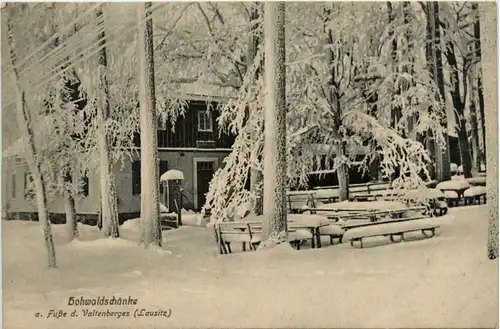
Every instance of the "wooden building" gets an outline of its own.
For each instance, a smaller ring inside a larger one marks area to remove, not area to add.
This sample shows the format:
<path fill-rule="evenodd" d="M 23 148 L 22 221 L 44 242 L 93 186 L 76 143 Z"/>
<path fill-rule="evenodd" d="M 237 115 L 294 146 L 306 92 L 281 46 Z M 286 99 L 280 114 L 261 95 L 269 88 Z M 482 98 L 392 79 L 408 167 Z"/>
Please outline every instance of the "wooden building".
<path fill-rule="evenodd" d="M 209 112 L 206 97 L 192 97 L 188 102 L 188 107 L 183 117 L 178 117 L 174 131 L 169 123 L 158 127 L 158 143 L 159 171 L 160 175 L 170 169 L 178 169 L 184 173 L 184 209 L 200 210 L 205 202 L 205 194 L 208 190 L 210 182 L 214 173 L 222 164 L 225 157 L 230 153 L 235 136 L 220 134 L 217 124 L 217 112 L 214 99 L 212 97 Z M 27 165 L 15 154 L 3 154 L 2 183 L 2 196 L 3 215 L 8 218 L 29 219 L 37 219 L 37 211 L 34 198 L 26 191 L 28 184 L 29 175 Z M 140 158 L 138 156 L 123 165 L 119 163 L 115 165 L 115 172 L 120 222 L 140 215 L 140 189 L 141 185 L 140 164 Z M 76 200 L 76 211 L 80 220 L 89 219 L 93 221 L 97 218 L 100 205 L 99 175 L 94 171 L 88 174 L 86 183 L 82 193 Z M 65 213 L 63 200 L 60 198 L 49 203 L 49 211 L 54 222 L 64 221 Z M 138 133 L 134 141 L 140 153 L 140 139 Z"/>

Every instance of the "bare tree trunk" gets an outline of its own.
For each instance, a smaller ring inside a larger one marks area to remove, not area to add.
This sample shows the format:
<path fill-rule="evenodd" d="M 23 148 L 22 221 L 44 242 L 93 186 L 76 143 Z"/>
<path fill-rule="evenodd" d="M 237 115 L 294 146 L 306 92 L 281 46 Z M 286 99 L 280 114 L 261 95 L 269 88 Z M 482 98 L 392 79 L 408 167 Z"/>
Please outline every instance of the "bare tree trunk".
<path fill-rule="evenodd" d="M 483 80 L 483 71 L 481 61 L 482 54 L 481 49 L 481 31 L 480 16 L 477 3 L 472 3 L 472 10 L 477 11 L 477 15 L 474 24 L 474 37 L 475 41 L 474 45 L 476 56 L 480 61 L 478 65 L 479 75 L 478 73 L 477 88 L 478 94 L 479 116 L 480 123 L 482 135 L 482 157 L 481 159 L 485 165 L 486 163 L 486 137 L 485 112 Z"/>
<path fill-rule="evenodd" d="M 34 133 L 32 129 L 32 125 L 30 113 L 26 106 L 25 94 L 19 83 L 16 65 L 17 62 L 14 50 L 15 44 L 11 23 L 7 15 L 7 22 L 8 44 L 11 63 L 13 67 L 12 74 L 16 95 L 16 109 L 17 121 L 22 133 L 21 134 L 27 141 L 27 149 L 25 153 L 25 158 L 34 181 L 38 214 L 39 221 L 42 227 L 49 268 L 57 268 L 55 250 L 52 235 L 47 206 L 46 189 L 45 183 L 43 179 L 34 140 Z"/>
<path fill-rule="evenodd" d="M 252 194 L 256 196 L 256 198 L 252 207 L 253 210 L 256 215 L 262 215 L 263 211 L 263 191 L 262 187 L 263 181 L 263 176 L 261 171 L 253 168 L 251 168 L 250 173 L 250 190 Z"/>
<path fill-rule="evenodd" d="M 404 1 L 402 5 L 403 7 L 403 22 L 405 26 L 406 30 L 405 35 L 405 41 L 407 44 L 407 49 L 404 60 L 410 61 L 408 65 L 403 65 L 402 70 L 405 73 L 410 73 L 410 82 L 402 81 L 402 88 L 403 92 L 407 91 L 411 87 L 415 87 L 415 81 L 413 77 L 415 73 L 414 68 L 415 59 L 414 50 L 412 30 L 407 26 L 411 26 L 412 21 L 411 10 L 411 3 L 408 1 Z M 415 125 L 418 120 L 418 113 L 407 115 L 407 138 L 417 141 L 417 133 L 415 130 Z M 410 106 L 412 106 L 411 100 L 409 100 Z"/>
<path fill-rule="evenodd" d="M 471 157 L 470 146 L 468 140 L 466 128 L 466 121 L 464 113 L 465 105 L 465 101 L 467 90 L 467 81 L 468 81 L 466 72 L 463 69 L 462 76 L 464 87 L 462 91 L 460 89 L 459 69 L 455 54 L 454 46 L 450 41 L 447 44 L 446 56 L 451 70 L 450 74 L 454 82 L 450 92 L 455 111 L 456 131 L 458 135 L 460 154 L 464 177 L 468 178 L 472 177 L 471 170 Z M 462 98 L 461 91 L 464 94 Z"/>
<path fill-rule="evenodd" d="M 149 10 L 152 4 L 151 2 L 138 4 L 139 39 L 140 85 L 140 110 L 141 154 L 141 236 L 146 249 L 149 245 L 162 246 L 162 239 L 160 222 L 159 199 L 158 172 L 157 135 L 157 125 L 155 103 L 154 60 L 153 53 L 153 25 L 151 12 Z"/>
<path fill-rule="evenodd" d="M 391 45 L 391 58 L 393 66 L 393 72 L 395 77 L 396 77 L 398 73 L 398 67 L 397 63 L 398 61 L 397 54 L 398 50 L 397 45 L 397 39 L 393 37 L 395 32 L 396 27 L 392 27 L 389 32 L 389 38 L 393 38 Z M 394 105 L 391 109 L 391 128 L 396 129 L 400 120 L 402 116 L 402 110 L 401 105 Z M 388 13 L 388 24 L 391 24 L 396 18 L 396 14 L 391 1 L 386 2 Z M 398 97 L 401 95 L 401 86 L 396 85 L 396 79 L 394 77 L 393 85 L 394 91 L 394 95 Z"/>
<path fill-rule="evenodd" d="M 331 47 L 334 43 L 332 31 L 328 26 L 331 10 L 327 8 L 324 13 L 325 14 L 324 31 L 326 37 L 324 41 L 327 58 L 328 67 L 330 67 L 328 85 L 328 91 L 326 95 L 329 103 L 332 107 L 333 122 L 334 122 L 332 129 L 334 130 L 336 134 L 335 157 L 342 162 L 337 166 L 336 172 L 339 184 L 339 201 L 349 200 L 349 185 L 348 166 L 344 163 L 345 153 L 345 147 L 342 141 L 342 136 L 340 133 L 341 121 L 340 117 L 341 115 L 340 100 L 337 82 L 335 80 L 336 73 L 335 56 Z"/>
<path fill-rule="evenodd" d="M 98 126 L 97 130 L 98 136 L 98 144 L 100 163 L 100 184 L 102 209 L 102 222 L 105 235 L 115 238 L 119 237 L 119 227 L 115 179 L 111 157 L 111 147 L 107 130 L 107 122 L 110 116 L 109 95 L 109 90 L 107 76 L 107 61 L 106 46 L 99 51 L 99 85 L 100 90 L 102 90 L 104 99 L 99 99 L 97 103 L 97 118 Z M 99 35 L 100 45 L 105 45 L 105 33 L 103 30 Z M 97 8 L 97 18 L 103 15 L 102 7 Z"/>
<path fill-rule="evenodd" d="M 73 197 L 69 194 L 68 193 L 65 197 L 65 201 L 66 223 L 66 228 L 69 240 L 70 241 L 79 236 L 79 234 L 77 226 L 75 206 L 75 201 Z"/>
<path fill-rule="evenodd" d="M 466 119 L 461 119 L 459 123 L 458 134 L 461 162 L 463 170 L 463 174 L 465 178 L 472 178 L 472 161 L 471 157 L 470 146 L 467 135 L 466 130 Z"/>
<path fill-rule="evenodd" d="M 66 217 L 66 227 L 68 235 L 69 241 L 73 240 L 73 239 L 78 237 L 79 235 L 76 218 L 75 201 L 72 195 L 70 190 L 66 189 L 64 197 Z M 64 176 L 64 180 L 66 184 L 72 184 L 72 178 L 68 168 Z"/>
<path fill-rule="evenodd" d="M 482 56 L 482 64 L 485 72 L 492 72 L 485 77 L 484 89 L 485 103 L 489 106 L 487 111 L 485 111 L 486 131 L 489 137 L 486 141 L 487 145 L 487 193 L 489 213 L 489 226 L 488 231 L 487 254 L 490 259 L 497 259 L 499 254 L 498 233 L 498 188 L 498 118 L 497 101 L 498 97 L 497 84 L 497 51 L 497 36 L 496 4 L 483 2 L 480 7 L 480 17 L 482 21 L 481 28 Z"/>
<path fill-rule="evenodd" d="M 478 123 L 477 116 L 477 110 L 475 102 L 475 95 L 474 88 L 471 96 L 470 113 L 471 136 L 472 158 L 472 170 L 476 172 L 480 171 L 481 165 L 481 153 L 479 143 Z"/>
<path fill-rule="evenodd" d="M 429 69 L 434 80 L 439 90 L 439 95 L 435 95 L 441 102 L 444 108 L 446 108 L 446 99 L 444 87 L 444 78 L 442 64 L 441 41 L 439 23 L 439 7 L 438 2 L 427 2 L 427 52 Z M 436 179 L 439 181 L 443 181 L 451 179 L 450 160 L 449 143 L 446 111 L 444 111 L 443 116 L 440 123 L 445 132 L 445 141 L 444 145 L 439 144 L 437 138 L 435 138 L 435 143 Z"/>
<path fill-rule="evenodd" d="M 285 2 L 266 2 L 264 18 L 265 63 L 265 78 L 266 92 L 264 162 L 264 212 L 265 220 L 263 224 L 264 233 L 271 244 L 279 243 L 287 240 L 286 199 L 287 166 L 286 157 L 286 98 L 285 94 L 286 88 L 285 65 Z"/>
<path fill-rule="evenodd" d="M 336 171 L 339 185 L 339 201 L 344 201 L 349 199 L 349 176 L 348 169 L 347 165 L 343 164 L 340 164 Z M 337 156 L 341 156 L 341 157 L 345 156 L 345 152 L 344 147 L 343 145 L 337 145 L 336 148 L 336 152 Z"/>

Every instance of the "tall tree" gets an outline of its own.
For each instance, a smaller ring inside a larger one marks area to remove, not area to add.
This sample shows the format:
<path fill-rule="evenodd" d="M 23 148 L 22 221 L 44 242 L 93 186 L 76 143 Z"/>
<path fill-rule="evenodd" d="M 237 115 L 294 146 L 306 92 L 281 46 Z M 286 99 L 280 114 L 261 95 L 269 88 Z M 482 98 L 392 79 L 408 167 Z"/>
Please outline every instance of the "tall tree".
<path fill-rule="evenodd" d="M 498 208 L 498 138 L 493 137 L 498 135 L 498 120 L 497 101 L 498 97 L 497 84 L 497 77 L 495 73 L 498 69 L 497 62 L 497 40 L 498 40 L 496 8 L 496 3 L 481 3 L 479 8 L 481 21 L 481 48 L 482 54 L 481 63 L 484 72 L 492 72 L 492 74 L 484 76 L 484 91 L 485 105 L 488 104 L 488 111 L 485 107 L 486 134 L 491 137 L 486 139 L 487 147 L 486 151 L 487 159 L 487 193 L 489 213 L 488 219 L 489 223 L 488 230 L 487 253 L 490 259 L 496 259 L 499 255 L 499 243 L 498 239 L 499 233 L 498 223 L 499 219 Z"/>
<path fill-rule="evenodd" d="M 57 266 L 55 251 L 52 235 L 51 227 L 48 214 L 46 190 L 45 182 L 42 173 L 39 157 L 35 144 L 35 137 L 30 113 L 25 98 L 25 92 L 19 81 L 19 73 L 17 67 L 17 61 L 15 52 L 16 44 L 10 12 L 5 14 L 7 29 L 7 40 L 9 51 L 10 60 L 12 67 L 12 79 L 16 94 L 16 112 L 17 122 L 21 130 L 21 136 L 27 141 L 27 150 L 23 153 L 34 181 L 38 214 L 38 218 L 41 224 L 44 236 L 45 248 L 47 253 L 48 265 L 49 268 L 56 268 Z M 19 8 L 13 8 L 14 11 Z"/>
<path fill-rule="evenodd" d="M 335 143 L 335 157 L 337 164 L 337 170 L 336 170 L 339 186 L 339 201 L 349 200 L 349 175 L 346 157 L 346 143 L 344 142 L 341 130 L 342 122 L 342 113 L 341 109 L 339 84 L 337 78 L 337 62 L 343 61 L 341 57 L 345 55 L 338 51 L 334 54 L 335 45 L 340 41 L 334 39 L 331 27 L 331 23 L 330 19 L 332 12 L 330 8 L 326 7 L 324 13 L 325 15 L 323 31 L 327 65 L 328 71 L 328 80 L 325 95 L 328 103 L 331 108 L 332 122 L 331 130 L 333 131 Z"/>
<path fill-rule="evenodd" d="M 265 62 L 264 70 L 265 78 L 265 84 L 267 92 L 265 106 L 264 177 L 264 214 L 265 218 L 263 230 L 267 240 L 273 244 L 282 242 L 287 240 L 286 200 L 287 168 L 286 155 L 286 82 L 285 59 L 285 2 L 266 2 L 264 10 L 264 28 Z"/>
<path fill-rule="evenodd" d="M 471 159 L 470 145 L 468 139 L 466 127 L 466 121 L 465 112 L 468 82 L 468 70 L 470 66 L 470 63 L 465 57 L 461 72 L 460 72 L 455 49 L 455 45 L 451 42 L 447 42 L 446 57 L 451 70 L 450 76 L 451 74 L 452 87 L 450 91 L 451 96 L 454 109 L 456 125 L 456 130 L 458 135 L 460 154 L 464 177 L 468 178 L 472 177 L 471 170 L 472 166 Z M 463 84 L 462 92 L 460 86 L 460 80 Z"/>
<path fill-rule="evenodd" d="M 98 53 L 98 60 L 99 88 L 101 91 L 96 104 L 97 120 L 99 158 L 100 162 L 99 169 L 101 200 L 101 209 L 102 223 L 105 234 L 115 238 L 119 237 L 119 228 L 117 202 L 115 179 L 111 151 L 111 143 L 108 125 L 110 116 L 109 87 L 107 72 L 107 56 L 105 44 L 106 44 L 106 33 L 103 29 L 98 36 L 99 44 L 101 47 Z M 103 15 L 103 10 L 101 6 L 96 10 L 97 20 Z"/>
<path fill-rule="evenodd" d="M 426 51 L 428 58 L 429 69 L 438 89 L 435 97 L 441 101 L 443 110 L 446 108 L 446 100 L 442 60 L 442 48 L 441 35 L 439 21 L 439 13 L 440 11 L 438 2 L 426 2 L 427 34 L 427 47 Z M 446 109 L 441 117 L 440 123 L 445 133 L 444 142 L 440 142 L 433 131 L 434 139 L 434 151 L 436 166 L 436 177 L 439 182 L 451 179 L 450 166 L 449 142 L 446 113 Z"/>
<path fill-rule="evenodd" d="M 250 28 L 248 46 L 247 59 L 246 57 L 247 65 L 246 69 L 250 68 L 254 63 L 257 56 L 258 49 L 262 42 L 262 29 L 260 20 L 261 10 L 261 4 L 254 2 L 250 9 Z M 252 166 L 250 170 L 250 190 L 254 197 L 254 201 L 253 210 L 257 215 L 261 215 L 263 211 L 263 195 L 262 191 L 263 183 L 263 178 L 262 171 L 254 166 Z M 258 63 L 259 67 L 255 72 L 257 76 L 255 77 L 258 81 L 262 72 L 262 61 Z M 253 139 L 258 143 L 259 141 L 260 129 L 255 129 L 253 132 Z M 257 109 L 249 109 L 249 117 L 259 115 Z M 250 121 L 255 121 L 255 118 L 249 118 Z M 262 159 L 257 159 L 258 162 Z"/>
<path fill-rule="evenodd" d="M 451 4 L 443 4 L 444 11 L 449 10 L 443 14 L 440 23 L 443 28 L 443 38 L 446 45 L 445 55 L 447 63 L 450 84 L 449 92 L 455 115 L 455 126 L 459 141 L 459 147 L 464 176 L 468 178 L 472 176 L 471 172 L 472 168 L 472 157 L 470 144 L 468 139 L 467 124 L 467 119 L 469 119 L 472 132 L 473 141 L 477 142 L 477 135 L 477 126 L 475 120 L 475 110 L 473 105 L 469 107 L 469 117 L 466 116 L 466 110 L 467 104 L 474 105 L 475 101 L 475 77 L 472 76 L 480 58 L 475 49 L 475 41 L 472 36 L 472 27 L 474 23 L 474 16 L 470 9 L 465 3 L 463 4 L 449 3 Z"/>
<path fill-rule="evenodd" d="M 479 138 L 479 131 L 478 127 L 479 123 L 478 108 L 476 105 L 478 96 L 477 85 L 475 84 L 474 77 L 469 76 L 469 83 L 471 86 L 470 102 L 469 113 L 469 119 L 471 127 L 471 137 L 472 159 L 472 169 L 477 172 L 481 170 L 482 156 L 483 152 L 480 147 Z"/>
<path fill-rule="evenodd" d="M 154 63 L 153 44 L 153 25 L 151 13 L 149 9 L 152 5 L 151 1 L 144 4 L 139 4 L 138 12 L 139 32 L 139 60 L 140 64 L 139 83 L 140 116 L 141 148 L 141 238 L 146 248 L 151 245 L 162 246 L 162 239 L 160 222 L 159 199 L 158 172 L 157 133 L 157 119 L 155 106 L 156 102 L 155 97 Z"/>
<path fill-rule="evenodd" d="M 68 237 L 70 241 L 79 236 L 77 222 L 73 183 L 73 177 L 72 173 L 73 161 L 69 151 L 72 147 L 71 143 L 76 134 L 69 133 L 70 138 L 67 136 L 69 128 L 68 120 L 61 120 L 65 122 L 56 126 L 55 132 L 61 142 L 59 146 L 59 153 L 63 159 L 63 166 L 58 175 L 62 175 L 62 195 L 64 202 L 66 217 L 66 228 Z M 79 94 L 78 89 L 79 84 L 72 82 L 70 77 L 64 75 L 56 84 L 56 97 L 54 106 L 57 110 L 62 111 L 66 110 L 74 113 L 69 113 L 69 117 L 73 116 L 76 109 L 72 105 L 80 100 L 78 98 Z M 56 23 L 56 7 L 53 3 L 49 8 L 52 12 L 52 20 Z M 56 36 L 53 49 L 58 47 L 60 38 Z M 52 34 L 57 34 L 57 25 L 53 24 Z M 76 32 L 76 26 L 73 31 Z M 64 65 L 61 69 L 65 69 Z M 66 109 L 61 108 L 66 106 Z M 60 168 L 53 168 L 57 170 Z"/>
<path fill-rule="evenodd" d="M 429 158 L 419 141 L 408 141 L 398 133 L 408 115 L 418 112 L 422 114 L 413 126 L 416 132 L 421 133 L 430 126 L 442 136 L 442 126 L 437 124 L 440 113 L 437 109 L 440 105 L 429 91 L 437 90 L 430 81 L 424 58 L 419 55 L 414 65 L 415 81 L 398 99 L 391 93 L 392 71 L 388 73 L 393 61 L 385 57 L 392 42 L 385 32 L 387 11 L 376 4 L 341 4 L 319 3 L 303 5 L 296 3 L 287 5 L 287 32 L 290 36 L 287 46 L 287 151 L 288 179 L 290 186 L 297 181 L 301 185 L 306 185 L 311 171 L 335 172 L 340 164 L 359 166 L 362 170 L 374 159 L 380 159 L 380 176 L 388 177 L 395 173 L 398 166 L 404 174 L 394 179 L 394 185 L 403 188 L 413 188 L 421 185 Z M 234 99 L 228 101 L 229 106 L 222 108 L 221 123 L 238 134 L 231 153 L 225 160 L 225 166 L 217 171 L 211 184 L 207 199 L 214 220 L 223 221 L 235 218 L 235 209 L 252 198 L 244 188 L 249 167 L 253 165 L 251 158 L 252 151 L 259 153 L 252 138 L 252 127 L 263 124 L 263 114 L 245 122 L 245 109 L 249 104 L 258 105 L 265 96 L 267 89 L 262 86 L 261 81 L 245 75 L 242 86 Z M 412 105 L 405 104 L 402 118 L 397 130 L 391 128 L 386 119 L 396 103 L 412 99 Z M 336 89 L 340 105 L 329 103 L 326 93 Z M 333 145 L 345 145 L 345 156 L 337 157 Z M 338 130 L 334 130 L 335 111 L 340 111 L 341 124 Z M 333 43 L 324 46 L 328 37 L 324 31 L 330 31 L 334 34 Z M 424 46 L 424 35 L 414 41 L 415 48 Z M 332 49 L 334 55 L 333 62 L 327 60 L 327 48 Z M 354 20 L 361 26 L 353 32 L 351 27 Z M 332 12 L 326 19 L 324 8 L 329 7 Z M 398 79 L 403 80 L 409 75 L 398 73 Z M 401 29 L 395 28 L 395 34 L 399 39 Z M 359 160 L 360 150 L 366 155 L 363 159 Z M 252 75 L 255 71 L 255 66 L 248 70 Z M 333 89 L 330 83 L 334 72 Z M 407 58 L 397 59 L 403 63 Z"/>
<path fill-rule="evenodd" d="M 481 49 L 481 31 L 480 16 L 477 3 L 472 3 L 472 9 L 474 12 L 474 16 L 475 18 L 473 28 L 474 44 L 474 48 L 476 53 L 476 57 L 479 59 L 479 63 L 477 73 L 477 90 L 478 94 L 479 116 L 481 126 L 482 136 L 482 161 L 486 164 L 486 139 L 485 116 L 485 104 L 484 100 L 483 79 L 483 71 L 481 63 L 481 58 L 482 54 Z"/>

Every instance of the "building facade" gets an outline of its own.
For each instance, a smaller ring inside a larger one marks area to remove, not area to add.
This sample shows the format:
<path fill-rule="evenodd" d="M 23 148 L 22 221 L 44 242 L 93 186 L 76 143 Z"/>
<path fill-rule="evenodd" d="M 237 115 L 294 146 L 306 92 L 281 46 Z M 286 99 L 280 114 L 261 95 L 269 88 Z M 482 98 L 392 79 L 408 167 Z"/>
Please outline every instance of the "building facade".
<path fill-rule="evenodd" d="M 184 172 L 183 191 L 183 208 L 188 209 L 200 210 L 205 202 L 205 196 L 214 173 L 223 163 L 224 158 L 230 153 L 235 136 L 220 134 L 217 124 L 217 112 L 213 103 L 208 112 L 207 101 L 201 100 L 191 100 L 183 117 L 179 117 L 173 130 L 171 124 L 159 125 L 157 137 L 159 168 L 159 175 L 171 169 L 176 169 Z M 14 155 L 3 157 L 2 180 L 2 199 L 3 215 L 12 219 L 37 219 L 37 212 L 35 201 L 32 194 L 28 193 L 29 173 L 26 163 Z M 141 186 L 140 167 L 140 137 L 137 133 L 133 143 L 138 147 L 137 155 L 130 161 L 115 164 L 114 169 L 116 184 L 120 222 L 140 215 L 140 190 Z M 97 220 L 100 204 L 99 174 L 95 171 L 91 171 L 87 176 L 84 189 L 76 201 L 75 207 L 79 220 Z M 49 211 L 54 222 L 64 221 L 65 215 L 64 201 L 59 198 L 49 203 Z"/>

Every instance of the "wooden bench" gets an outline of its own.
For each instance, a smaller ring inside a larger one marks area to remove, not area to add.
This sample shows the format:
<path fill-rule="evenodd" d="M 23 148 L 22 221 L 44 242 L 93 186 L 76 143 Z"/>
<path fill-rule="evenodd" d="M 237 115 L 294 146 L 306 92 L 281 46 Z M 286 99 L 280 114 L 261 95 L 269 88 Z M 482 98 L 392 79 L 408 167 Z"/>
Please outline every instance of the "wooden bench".
<path fill-rule="evenodd" d="M 247 251 L 247 245 L 249 250 L 256 250 L 258 245 L 261 243 L 263 238 L 262 233 L 262 221 L 250 221 L 248 222 L 225 222 L 214 225 L 214 233 L 220 254 L 225 254 L 232 253 L 231 242 L 242 243 L 242 251 Z M 300 245 L 306 240 L 313 238 L 312 234 L 291 228 L 288 229 L 289 237 L 289 242 L 299 250 L 300 250 Z M 289 225 L 294 222 L 293 221 L 289 221 Z"/>
<path fill-rule="evenodd" d="M 473 196 L 465 196 L 464 199 L 464 204 L 467 205 L 481 204 L 481 199 L 483 199 L 485 205 L 487 202 L 487 198 L 486 193 L 482 194 Z"/>
<path fill-rule="evenodd" d="M 318 202 L 325 203 L 335 203 L 339 201 L 339 193 L 338 189 L 315 189 L 314 199 Z"/>
<path fill-rule="evenodd" d="M 250 223 L 238 222 L 223 222 L 225 223 L 220 223 L 214 226 L 216 242 L 217 242 L 220 253 L 223 254 L 232 253 L 231 246 L 231 242 L 238 242 L 242 243 L 242 250 L 246 252 L 246 245 L 248 244 L 250 249 L 255 249 L 256 245 L 261 242 L 261 237 L 257 235 L 254 237 L 250 228 Z"/>
<path fill-rule="evenodd" d="M 288 227 L 289 239 L 289 243 L 297 248 L 297 250 L 300 250 L 300 247 L 305 241 L 313 238 L 312 234 L 308 232 L 302 232 L 305 230 L 299 230 L 292 228 Z M 262 222 L 258 221 L 248 222 L 246 223 L 249 224 L 249 229 L 253 237 L 257 235 L 262 236 L 263 231 Z M 293 225 L 293 220 L 288 220 L 288 226 Z M 257 249 L 255 248 L 261 241 L 255 244 L 253 250 Z"/>
<path fill-rule="evenodd" d="M 174 228 L 178 228 L 179 224 L 178 215 L 174 213 L 161 213 L 160 216 L 160 225 L 162 230 L 168 230 Z"/>
<path fill-rule="evenodd" d="M 341 244 L 343 240 L 344 232 L 343 228 L 338 224 L 334 222 L 330 223 L 329 222 L 327 226 L 320 227 L 319 232 L 320 236 L 329 236 L 330 240 L 330 244 L 333 245 L 335 239 L 338 239 L 338 242 Z"/>
<path fill-rule="evenodd" d="M 449 207 L 459 206 L 460 197 L 458 193 L 458 192 L 450 190 L 443 191 L 446 201 Z"/>
<path fill-rule="evenodd" d="M 386 182 L 367 182 L 369 183 L 355 184 L 349 184 L 349 193 L 353 198 L 358 199 L 358 201 L 369 198 L 371 199 L 376 198 L 377 194 L 376 192 L 388 190 L 390 189 L 390 184 Z M 314 190 L 318 191 L 325 190 L 332 190 L 336 191 L 335 195 L 329 196 L 319 196 L 322 194 L 318 192 L 317 200 L 323 201 L 324 200 L 332 203 L 339 199 L 338 194 L 339 186 L 323 186 L 321 187 L 314 187 Z"/>
<path fill-rule="evenodd" d="M 327 226 L 320 228 L 320 235 L 330 237 L 330 244 L 334 245 L 334 240 L 338 239 L 338 243 L 342 243 L 345 231 L 351 228 L 360 227 L 382 223 L 407 221 L 416 219 L 425 218 L 424 216 L 415 217 L 392 220 L 384 220 L 380 223 L 381 218 L 376 216 L 387 215 L 391 218 L 402 218 L 402 215 L 406 214 L 411 211 L 421 211 L 427 209 L 424 207 L 412 207 L 410 208 L 398 209 L 383 211 L 376 211 L 345 214 L 333 216 L 329 215 L 326 219 L 334 221 Z M 369 220 L 369 223 L 339 225 L 338 222 L 340 219 L 345 220 Z"/>
<path fill-rule="evenodd" d="M 420 212 L 422 213 L 426 211 L 426 207 L 420 206 L 415 207 L 401 208 L 395 209 L 370 211 L 354 213 L 337 215 L 328 215 L 327 218 L 337 220 L 368 220 L 372 222 L 377 222 L 381 218 L 385 217 L 396 218 L 402 218 L 406 215 L 411 212 Z"/>
<path fill-rule="evenodd" d="M 367 193 L 369 194 L 375 191 L 385 190 L 389 188 L 390 188 L 390 184 L 387 182 L 367 182 L 369 183 L 354 184 L 350 184 L 349 187 L 349 192 L 352 193 L 360 192 L 363 193 Z M 316 190 L 327 189 L 339 189 L 339 186 L 324 186 L 322 187 L 317 187 L 313 188 Z"/>
<path fill-rule="evenodd" d="M 316 207 L 316 203 L 314 197 L 314 191 L 291 191 L 287 193 L 287 201 L 288 209 L 290 213 L 300 213 L 304 212 L 304 208 L 312 207 L 312 208 Z"/>
<path fill-rule="evenodd" d="M 357 193 L 358 194 L 354 194 L 350 197 L 350 201 L 363 202 L 374 201 L 378 200 L 376 196 L 371 194 L 367 194 Z"/>
<path fill-rule="evenodd" d="M 407 222 L 415 220 L 428 218 L 429 217 L 421 216 L 415 216 L 417 217 L 406 218 L 396 219 L 386 220 L 375 222 L 362 223 L 350 224 L 345 224 L 341 226 L 343 230 L 347 231 L 347 230 L 356 228 L 372 226 L 392 223 L 396 223 Z"/>
<path fill-rule="evenodd" d="M 481 204 L 481 199 L 483 199 L 485 204 L 487 202 L 486 193 L 486 188 L 483 186 L 472 186 L 464 192 L 464 205 L 472 205 L 476 203 Z"/>
<path fill-rule="evenodd" d="M 438 216 L 446 215 L 448 208 L 447 202 L 445 200 L 435 199 L 436 200 L 431 200 L 431 209 L 434 215 Z"/>
<path fill-rule="evenodd" d="M 406 227 L 399 222 L 407 222 L 410 220 L 400 220 L 397 222 L 388 222 L 372 223 L 372 225 L 376 225 L 382 228 L 375 232 L 367 232 L 363 234 L 357 234 L 353 233 L 354 236 L 350 237 L 349 239 L 351 246 L 354 246 L 354 242 L 360 242 L 360 248 L 363 248 L 363 239 L 372 237 L 383 236 L 389 236 L 392 243 L 393 242 L 399 242 L 405 240 L 404 235 L 405 233 L 416 232 L 421 231 L 425 237 L 433 237 L 435 234 L 435 230 L 440 227 L 440 225 L 433 223 L 418 222 L 419 219 L 412 219 L 415 223 Z M 394 235 L 400 237 L 398 241 L 394 239 Z M 351 229 L 355 229 L 354 227 Z"/>

